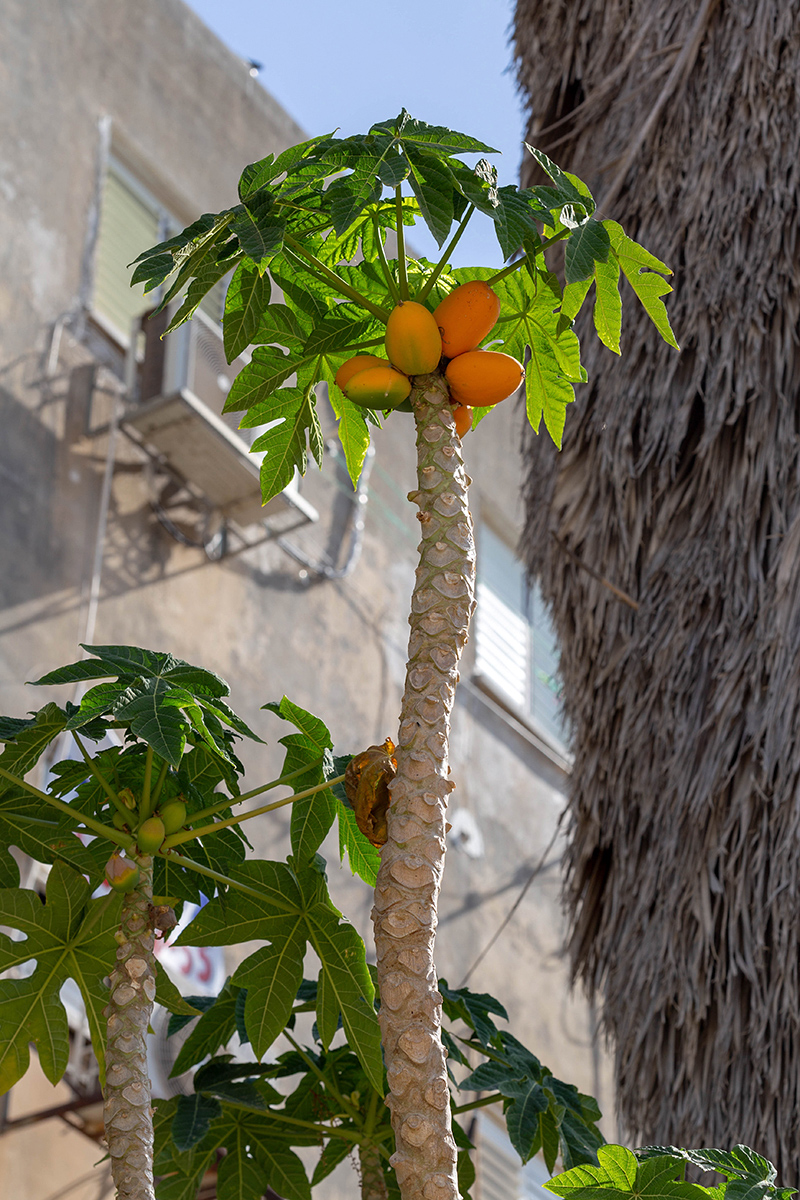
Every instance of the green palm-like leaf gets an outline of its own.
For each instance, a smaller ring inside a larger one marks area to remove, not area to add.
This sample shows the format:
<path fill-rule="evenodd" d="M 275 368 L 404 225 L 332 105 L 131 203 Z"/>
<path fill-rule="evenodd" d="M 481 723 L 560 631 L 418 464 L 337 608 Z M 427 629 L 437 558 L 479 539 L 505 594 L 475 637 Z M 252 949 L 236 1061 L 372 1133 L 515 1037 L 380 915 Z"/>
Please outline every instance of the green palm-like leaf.
<path fill-rule="evenodd" d="M 11 889 L 0 890 L 0 924 L 25 935 L 22 942 L 0 934 L 0 971 L 23 970 L 35 959 L 35 968 L 25 977 L 0 979 L 0 1094 L 6 1091 L 23 1076 L 29 1064 L 29 1043 L 35 1043 L 44 1074 L 54 1085 L 63 1075 L 69 1055 L 67 1014 L 58 995 L 63 984 L 70 977 L 79 985 L 86 1011 L 94 1050 L 104 1082 L 105 1022 L 102 1013 L 109 995 L 101 983 L 114 959 L 116 945 L 113 934 L 119 923 L 122 898 L 113 894 L 101 899 L 91 900 L 92 886 L 68 866 L 58 861 L 49 873 L 45 906 L 34 891 Z"/>
<path fill-rule="evenodd" d="M 619 224 L 613 221 L 604 221 L 603 224 L 610 238 L 611 251 L 632 288 L 664 340 L 676 349 L 680 349 L 670 325 L 662 297 L 672 291 L 672 287 L 662 276 L 672 274 L 671 269 L 645 249 L 626 235 Z"/>
<path fill-rule="evenodd" d="M 282 1031 L 303 977 L 303 956 L 305 948 L 305 938 L 299 923 L 303 919 L 299 917 L 286 938 L 277 939 L 269 946 L 256 951 L 237 970 L 232 980 L 239 986 L 247 989 L 244 1011 L 245 1026 L 256 1056 L 260 1059 L 268 1051 Z"/>
<path fill-rule="evenodd" d="M 654 1157 L 640 1163 L 631 1151 L 617 1144 L 599 1147 L 597 1164 L 582 1164 L 560 1174 L 543 1186 L 559 1196 L 576 1200 L 622 1200 L 633 1195 L 639 1200 L 708 1200 L 709 1189 L 687 1182 L 682 1178 L 686 1162 L 671 1156 Z"/>
<path fill-rule="evenodd" d="M 53 702 L 45 706 L 37 713 L 34 721 L 18 731 L 13 741 L 9 740 L 0 756 L 0 767 L 22 779 L 35 766 L 44 750 L 65 728 L 67 721 L 66 713 Z M 0 795 L 14 785 L 0 778 Z"/>
<path fill-rule="evenodd" d="M 227 290 L 223 325 L 225 354 L 229 363 L 251 344 L 259 327 L 263 310 L 268 306 L 271 294 L 271 282 L 268 275 L 261 272 L 249 262 L 244 261 L 237 267 Z"/>
<path fill-rule="evenodd" d="M 566 405 L 574 400 L 574 384 L 586 378 L 580 362 L 580 345 L 577 337 L 570 327 L 559 323 L 559 312 L 562 296 L 555 276 L 539 271 L 533 280 L 526 271 L 518 271 L 496 285 L 495 289 L 501 300 L 501 314 L 492 332 L 492 338 L 503 337 L 503 351 L 523 362 L 529 350 L 530 359 L 526 368 L 526 389 L 528 417 L 533 428 L 538 432 L 542 416 L 553 440 L 560 449 L 565 419 Z"/>
<path fill-rule="evenodd" d="M 295 872 L 288 864 L 253 860 L 229 870 L 230 877 L 247 885 L 248 895 L 230 889 L 224 898 L 212 900 L 198 914 L 179 939 L 177 945 L 228 945 L 255 939 L 284 947 L 284 979 L 288 982 L 292 958 L 301 962 L 308 943 L 321 961 L 320 985 L 324 990 L 324 1015 L 317 1014 L 321 1028 L 332 1036 L 341 1013 L 345 1031 L 373 1086 L 382 1091 L 383 1070 L 378 1023 L 373 1007 L 374 989 L 366 964 L 364 944 L 355 931 L 330 901 L 319 861 Z M 276 958 L 257 950 L 258 959 L 247 958 L 237 972 L 237 981 L 247 977 L 247 988 L 269 988 Z M 295 993 L 286 982 L 274 995 L 275 1007 L 272 1016 L 277 1027 L 282 1029 L 289 1017 Z"/>

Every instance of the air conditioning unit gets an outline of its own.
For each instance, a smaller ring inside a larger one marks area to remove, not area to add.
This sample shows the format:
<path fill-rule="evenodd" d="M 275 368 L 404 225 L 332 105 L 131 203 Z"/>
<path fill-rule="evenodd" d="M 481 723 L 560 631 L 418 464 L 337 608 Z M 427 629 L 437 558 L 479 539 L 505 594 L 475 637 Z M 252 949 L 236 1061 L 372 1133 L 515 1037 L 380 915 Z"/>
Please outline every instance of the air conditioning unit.
<path fill-rule="evenodd" d="M 238 431 L 238 414 L 222 414 L 230 384 L 249 358 L 242 354 L 231 364 L 226 363 L 220 326 L 201 311 L 162 341 L 162 335 L 172 315 L 170 308 L 150 319 L 142 318 L 131 341 L 127 370 L 129 394 L 137 398 L 125 408 L 121 428 L 159 462 L 201 496 L 223 519 L 244 527 L 266 520 L 272 533 L 281 533 L 319 519 L 316 509 L 300 495 L 297 476 L 287 488 L 262 508 L 259 469 L 263 455 L 251 454 L 248 448 L 261 432 L 260 428 Z M 136 358 L 140 332 L 144 334 L 144 356 L 140 363 Z"/>

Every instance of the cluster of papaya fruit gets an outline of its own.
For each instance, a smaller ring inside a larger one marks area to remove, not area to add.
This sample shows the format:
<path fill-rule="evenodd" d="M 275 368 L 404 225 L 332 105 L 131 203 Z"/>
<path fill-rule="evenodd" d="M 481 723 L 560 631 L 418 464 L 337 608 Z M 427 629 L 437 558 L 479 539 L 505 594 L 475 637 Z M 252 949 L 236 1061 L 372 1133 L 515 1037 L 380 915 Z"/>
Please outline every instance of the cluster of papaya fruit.
<path fill-rule="evenodd" d="M 159 810 L 136 826 L 136 808 L 132 808 L 128 819 L 119 811 L 114 813 L 113 824 L 122 831 L 135 830 L 137 846 L 142 855 L 151 855 L 160 849 L 166 837 L 179 831 L 186 823 L 187 811 L 185 802 L 178 796 L 164 802 Z M 138 885 L 140 872 L 137 863 L 116 850 L 106 865 L 105 874 L 106 881 L 113 890 L 121 892 L 130 892 Z M 126 806 L 135 800 L 130 789 L 124 789 L 120 796 Z"/>
<path fill-rule="evenodd" d="M 431 313 L 424 305 L 414 301 L 401 301 L 392 311 L 387 322 L 385 341 L 386 358 L 370 355 L 356 355 L 341 366 L 336 376 L 336 384 L 352 402 L 363 407 L 385 410 L 405 405 L 412 389 L 411 377 L 436 371 L 443 359 L 447 362 L 444 371 L 454 408 L 455 429 L 462 438 L 472 424 L 472 408 L 494 405 L 514 393 L 522 381 L 525 370 L 516 359 L 503 353 L 476 348 L 494 326 L 500 313 L 500 300 L 486 282 L 474 280 L 457 287 Z"/>

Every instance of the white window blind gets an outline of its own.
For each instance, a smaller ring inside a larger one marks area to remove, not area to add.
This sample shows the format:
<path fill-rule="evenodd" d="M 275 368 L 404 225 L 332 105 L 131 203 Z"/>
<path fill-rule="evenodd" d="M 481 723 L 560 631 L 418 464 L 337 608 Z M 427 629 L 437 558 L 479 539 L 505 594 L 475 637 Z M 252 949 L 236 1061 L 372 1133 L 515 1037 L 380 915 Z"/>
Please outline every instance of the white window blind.
<path fill-rule="evenodd" d="M 558 675 L 558 651 L 555 635 L 538 588 L 528 587 L 523 566 L 510 547 L 484 524 L 479 532 L 475 667 L 478 678 L 559 745 L 563 743 L 564 731 Z"/>
<path fill-rule="evenodd" d="M 156 290 L 145 295 L 142 284 L 131 288 L 132 263 L 143 251 L 178 232 L 183 226 L 126 168 L 112 158 L 107 169 L 102 198 L 95 259 L 93 310 L 118 336 L 123 345 L 127 343 L 134 319 L 157 303 L 161 293 Z M 214 322 L 221 319 L 228 282 L 228 277 L 217 282 L 199 306 Z"/>
<path fill-rule="evenodd" d="M 143 251 L 161 240 L 165 225 L 165 213 L 136 186 L 113 161 L 107 171 L 102 200 L 95 261 L 93 307 L 97 314 L 112 326 L 125 344 L 128 340 L 134 319 L 154 304 L 152 295 L 145 297 L 142 286 L 130 287 L 131 269 L 128 265 Z"/>
<path fill-rule="evenodd" d="M 504 1128 L 483 1114 L 479 1122 L 477 1178 L 480 1200 L 552 1200 L 552 1194 L 546 1191 L 542 1185 L 550 1176 L 543 1162 L 535 1157 L 523 1166 Z"/>

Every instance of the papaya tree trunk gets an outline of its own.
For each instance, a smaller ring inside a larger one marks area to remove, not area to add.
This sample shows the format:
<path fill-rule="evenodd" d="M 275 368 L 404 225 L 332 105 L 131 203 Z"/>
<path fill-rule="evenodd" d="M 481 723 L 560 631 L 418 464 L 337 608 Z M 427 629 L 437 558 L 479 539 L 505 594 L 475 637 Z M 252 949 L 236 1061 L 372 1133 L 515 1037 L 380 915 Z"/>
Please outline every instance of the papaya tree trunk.
<path fill-rule="evenodd" d="M 151 1090 L 146 1058 L 146 1036 L 155 997 L 154 933 L 150 916 L 152 897 L 152 857 L 138 857 L 141 877 L 135 890 L 126 895 L 117 940 L 117 963 L 110 976 L 110 1001 L 104 1012 L 107 1017 L 106 1079 L 104 1101 L 105 1136 L 110 1155 L 112 1172 L 118 1200 L 153 1200 L 153 1128 L 151 1108 Z"/>
<path fill-rule="evenodd" d="M 474 604 L 475 550 L 466 476 L 445 382 L 438 375 L 425 378 L 425 389 L 412 393 L 417 433 L 418 490 L 408 496 L 418 506 L 422 535 L 419 563 L 411 605 L 409 653 L 398 740 L 396 777 L 392 780 L 387 842 L 382 851 L 373 912 L 381 1002 L 380 1019 L 390 1093 L 388 1100 L 396 1142 L 393 1160 L 403 1200 L 457 1200 L 456 1149 L 452 1134 L 445 1054 L 441 1036 L 441 1003 L 433 957 L 438 897 L 445 855 L 445 811 L 452 784 L 448 779 L 449 722 L 458 678 L 458 666 Z"/>
<path fill-rule="evenodd" d="M 388 1200 L 388 1192 L 379 1152 L 374 1146 L 363 1144 L 358 1150 L 361 1179 L 361 1200 Z"/>

